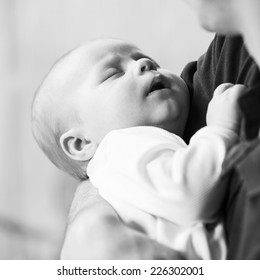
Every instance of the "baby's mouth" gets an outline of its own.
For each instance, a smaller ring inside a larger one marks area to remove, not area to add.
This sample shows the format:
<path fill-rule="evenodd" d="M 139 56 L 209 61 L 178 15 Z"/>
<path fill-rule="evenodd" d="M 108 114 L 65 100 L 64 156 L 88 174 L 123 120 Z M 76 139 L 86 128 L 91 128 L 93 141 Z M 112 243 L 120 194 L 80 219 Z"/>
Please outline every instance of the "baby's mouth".
<path fill-rule="evenodd" d="M 150 89 L 147 95 L 149 95 L 153 94 L 153 92 L 166 88 L 166 86 L 162 80 L 161 77 L 159 77 L 154 79 L 153 79 Z"/>
<path fill-rule="evenodd" d="M 163 83 L 159 81 L 157 82 L 156 82 L 152 85 L 151 92 L 157 90 L 165 88 L 164 87 Z"/>

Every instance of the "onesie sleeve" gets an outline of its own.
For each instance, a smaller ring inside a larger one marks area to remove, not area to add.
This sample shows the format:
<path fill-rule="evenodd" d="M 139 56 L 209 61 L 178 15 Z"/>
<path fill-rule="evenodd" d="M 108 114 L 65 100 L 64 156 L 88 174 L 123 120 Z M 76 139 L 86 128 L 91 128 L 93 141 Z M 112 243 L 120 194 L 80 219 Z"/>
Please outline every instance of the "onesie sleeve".
<path fill-rule="evenodd" d="M 222 204 L 227 189 L 225 184 L 216 184 L 220 176 L 224 159 L 229 148 L 238 140 L 238 136 L 233 131 L 220 127 L 208 126 L 201 129 L 192 137 L 189 145 L 185 147 L 181 147 L 172 154 L 172 158 L 167 160 L 165 156 L 159 157 L 153 162 L 151 161 L 147 167 L 153 184 L 157 184 L 157 188 L 161 190 L 161 195 L 171 198 L 175 208 L 171 213 L 173 222 L 185 225 L 191 224 L 197 222 L 212 222 L 216 217 Z M 164 187 L 158 185 L 163 183 Z"/>

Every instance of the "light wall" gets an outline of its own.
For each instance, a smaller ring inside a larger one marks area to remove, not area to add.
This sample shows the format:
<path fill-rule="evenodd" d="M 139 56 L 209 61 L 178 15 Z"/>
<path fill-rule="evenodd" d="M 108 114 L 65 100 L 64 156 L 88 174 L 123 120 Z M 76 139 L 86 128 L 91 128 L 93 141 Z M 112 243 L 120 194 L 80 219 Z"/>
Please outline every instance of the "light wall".
<path fill-rule="evenodd" d="M 213 35 L 205 32 L 200 28 L 194 15 L 182 0 L 36 0 L 0 0 L 0 125 L 1 129 L 0 146 L 0 259 L 47 259 L 58 258 L 60 248 L 66 224 L 66 218 L 71 200 L 77 184 L 73 179 L 59 171 L 50 163 L 37 146 L 31 134 L 30 125 L 30 106 L 35 91 L 41 80 L 55 60 L 65 52 L 87 40 L 102 37 L 119 37 L 135 43 L 149 55 L 157 60 L 162 67 L 170 69 L 178 74 L 187 62 L 196 59 L 205 51 Z"/>

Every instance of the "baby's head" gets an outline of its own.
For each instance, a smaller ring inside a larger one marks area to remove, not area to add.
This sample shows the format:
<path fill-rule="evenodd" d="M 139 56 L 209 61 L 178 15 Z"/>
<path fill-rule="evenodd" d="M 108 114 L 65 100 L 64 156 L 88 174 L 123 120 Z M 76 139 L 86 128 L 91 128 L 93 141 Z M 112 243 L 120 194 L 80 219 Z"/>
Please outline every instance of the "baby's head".
<path fill-rule="evenodd" d="M 184 82 L 180 77 L 160 68 L 157 63 L 132 44 L 116 39 L 100 39 L 81 46 L 62 57 L 53 67 L 42 83 L 35 96 L 32 107 L 32 123 L 33 133 L 39 145 L 56 166 L 81 180 L 86 178 L 86 167 L 88 162 L 94 154 L 99 144 L 106 134 L 112 130 L 136 126 L 154 126 L 162 128 L 182 136 L 189 110 L 189 97 L 188 90 Z"/>

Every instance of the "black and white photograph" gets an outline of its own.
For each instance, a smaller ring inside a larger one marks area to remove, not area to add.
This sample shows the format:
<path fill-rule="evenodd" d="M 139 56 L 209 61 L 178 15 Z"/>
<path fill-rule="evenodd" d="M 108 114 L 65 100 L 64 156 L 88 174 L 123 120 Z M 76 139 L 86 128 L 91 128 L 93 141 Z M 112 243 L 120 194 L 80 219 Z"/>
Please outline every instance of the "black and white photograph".
<path fill-rule="evenodd" d="M 0 64 L 1 82 L 0 121 L 1 125 L 0 154 L 0 260 L 234 260 L 260 260 L 260 36 L 260 0 L 252 0 L 27 0 L 0 0 Z"/>

